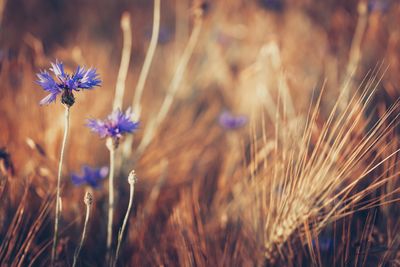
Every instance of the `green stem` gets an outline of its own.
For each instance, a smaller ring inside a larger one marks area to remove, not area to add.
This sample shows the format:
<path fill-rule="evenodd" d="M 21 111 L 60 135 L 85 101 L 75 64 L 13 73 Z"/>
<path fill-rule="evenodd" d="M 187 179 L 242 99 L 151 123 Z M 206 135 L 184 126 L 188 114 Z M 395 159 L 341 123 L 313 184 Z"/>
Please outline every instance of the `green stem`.
<path fill-rule="evenodd" d="M 54 232 L 52 249 L 51 260 L 51 266 L 55 265 L 54 264 L 54 261 L 57 260 L 57 252 L 56 252 L 58 237 L 58 231 L 60 212 L 60 206 L 61 208 L 60 201 L 61 200 L 60 193 L 61 179 L 62 173 L 62 169 L 64 157 L 64 154 L 68 136 L 69 127 L 70 107 L 66 106 L 65 109 L 65 122 L 64 133 L 61 150 L 60 155 L 59 166 L 58 171 L 56 200 L 55 219 Z"/>

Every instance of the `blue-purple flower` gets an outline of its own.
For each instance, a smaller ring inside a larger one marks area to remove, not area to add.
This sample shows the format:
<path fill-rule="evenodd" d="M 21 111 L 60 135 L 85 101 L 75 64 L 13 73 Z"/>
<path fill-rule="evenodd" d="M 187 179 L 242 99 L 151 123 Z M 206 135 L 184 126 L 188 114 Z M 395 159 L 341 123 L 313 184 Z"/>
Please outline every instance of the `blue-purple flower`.
<path fill-rule="evenodd" d="M 172 36 L 172 32 L 170 28 L 166 27 L 161 25 L 159 31 L 158 39 L 158 43 L 162 45 L 167 43 L 171 40 Z M 152 36 L 152 29 L 148 29 L 144 34 L 146 38 L 150 40 Z"/>
<path fill-rule="evenodd" d="M 318 246 L 321 252 L 328 252 L 332 250 L 334 243 L 334 239 L 330 237 L 326 236 L 320 236 L 319 235 L 318 240 L 313 239 L 312 242 L 312 243 L 315 248 Z"/>
<path fill-rule="evenodd" d="M 284 6 L 284 1 L 282 0 L 260 0 L 261 5 L 265 8 L 274 11 L 279 12 L 283 10 Z"/>
<path fill-rule="evenodd" d="M 87 89 L 91 89 L 101 84 L 101 81 L 98 76 L 96 69 L 92 68 L 86 69 L 83 67 L 78 66 L 73 74 L 69 74 L 65 72 L 64 68 L 63 63 L 56 60 L 56 63 L 51 63 L 50 71 L 55 75 L 56 79 L 54 79 L 50 73 L 45 70 L 37 74 L 38 80 L 36 81 L 43 89 L 49 93 L 47 96 L 40 101 L 40 105 L 49 104 L 55 101 L 58 95 L 62 93 L 62 103 L 71 106 L 74 104 L 74 98 L 73 91 L 78 91 Z"/>
<path fill-rule="evenodd" d="M 74 185 L 79 186 L 85 184 L 86 184 L 96 189 L 100 187 L 100 183 L 107 175 L 109 170 L 108 167 L 94 168 L 92 168 L 86 165 L 82 166 L 82 170 L 81 174 L 72 174 L 71 176 L 71 180 Z"/>
<path fill-rule="evenodd" d="M 373 11 L 385 13 L 386 12 L 389 10 L 391 3 L 391 1 L 389 0 L 369 0 L 368 3 L 368 11 L 371 12 L 375 12 Z"/>
<path fill-rule="evenodd" d="M 228 130 L 232 130 L 237 129 L 242 127 L 246 124 L 248 120 L 247 116 L 243 115 L 234 115 L 228 111 L 225 111 L 221 113 L 218 120 L 220 125 L 221 126 L 226 129 Z"/>
<path fill-rule="evenodd" d="M 139 121 L 132 121 L 133 114 L 129 107 L 124 114 L 120 109 L 114 111 L 104 120 L 93 119 L 89 119 L 87 125 L 92 131 L 98 133 L 101 138 L 109 137 L 115 140 L 119 139 L 125 134 L 132 133 L 139 128 Z"/>

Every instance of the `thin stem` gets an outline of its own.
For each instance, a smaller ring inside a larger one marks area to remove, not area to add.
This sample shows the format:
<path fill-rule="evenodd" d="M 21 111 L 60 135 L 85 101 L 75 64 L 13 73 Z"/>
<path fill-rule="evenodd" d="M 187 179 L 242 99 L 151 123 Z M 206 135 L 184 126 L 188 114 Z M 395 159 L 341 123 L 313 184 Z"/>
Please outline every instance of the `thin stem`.
<path fill-rule="evenodd" d="M 346 78 L 343 83 L 342 87 L 345 92 L 343 102 L 339 108 L 344 109 L 347 105 L 350 98 L 350 92 L 351 88 L 348 84 L 352 85 L 352 80 L 358 67 L 361 57 L 361 50 L 363 38 L 364 35 L 368 26 L 368 9 L 367 5 L 364 1 L 360 1 L 358 5 L 358 15 L 357 23 L 354 35 L 352 41 L 349 56 L 349 60 L 346 69 Z"/>
<path fill-rule="evenodd" d="M 108 216 L 107 237 L 107 252 L 108 256 L 110 255 L 112 240 L 112 228 L 113 224 L 114 202 L 114 168 L 115 148 L 116 148 L 114 143 L 112 139 L 108 139 L 107 142 L 107 146 L 110 152 L 110 163 L 109 184 L 109 197 Z"/>
<path fill-rule="evenodd" d="M 61 200 L 60 193 L 61 179 L 63 162 L 64 158 L 64 154 L 68 136 L 69 127 L 70 107 L 66 105 L 65 110 L 65 122 L 64 133 L 61 150 L 60 155 L 59 166 L 58 171 L 56 201 L 55 218 L 54 233 L 52 250 L 51 259 L 51 266 L 55 265 L 54 264 L 54 261 L 57 260 L 57 255 L 56 251 L 58 238 L 58 229 L 60 213 L 60 207 L 61 209 L 60 200 Z"/>
<path fill-rule="evenodd" d="M 92 195 L 88 192 L 86 192 L 84 200 L 84 202 L 86 206 L 86 214 L 81 239 L 80 243 L 75 252 L 74 256 L 73 263 L 72 267 L 75 267 L 77 262 L 78 257 L 84 242 L 86 235 L 87 227 L 89 219 L 90 213 L 90 208 L 92 204 L 93 198 L 92 200 Z"/>
<path fill-rule="evenodd" d="M 142 95 L 144 90 L 145 84 L 151 65 L 157 45 L 158 41 L 160 24 L 160 0 L 154 0 L 153 22 L 151 39 L 139 77 L 138 82 L 135 89 L 135 93 L 133 98 L 131 107 L 137 119 L 141 118 L 140 117 L 141 111 L 141 107 L 140 103 Z M 131 149 L 133 141 L 133 135 L 129 135 L 124 142 L 122 150 L 122 154 L 124 159 L 128 158 L 131 154 Z"/>
<path fill-rule="evenodd" d="M 140 118 L 141 108 L 140 101 L 142 96 L 146 80 L 152 61 L 157 45 L 159 35 L 160 21 L 160 0 L 154 0 L 153 24 L 151 40 L 149 46 L 137 84 L 132 104 L 132 108 L 135 114 Z"/>
<path fill-rule="evenodd" d="M 130 183 L 130 196 L 128 206 L 124 219 L 123 224 L 119 232 L 118 237 L 118 242 L 116 251 L 115 258 L 113 262 L 113 266 L 116 266 L 117 261 L 121 244 L 123 235 L 125 230 L 126 226 L 129 216 L 133 201 L 134 191 L 134 186 L 136 179 L 136 175 L 134 169 L 129 175 L 128 180 L 129 185 Z"/>
<path fill-rule="evenodd" d="M 169 86 L 168 91 L 162 103 L 159 111 L 157 115 L 152 122 L 148 123 L 144 131 L 144 135 L 136 151 L 135 158 L 139 157 L 151 142 L 155 134 L 157 127 L 162 123 L 170 109 L 174 99 L 179 89 L 190 59 L 193 53 L 201 32 L 202 26 L 202 12 L 200 11 L 195 14 L 194 26 L 188 42 L 178 64 L 172 80 Z"/>
<path fill-rule="evenodd" d="M 125 88 L 125 83 L 127 76 L 129 65 L 131 55 L 132 45 L 132 36 L 131 29 L 130 16 L 128 12 L 125 12 L 121 18 L 121 27 L 123 34 L 123 45 L 121 59 L 120 66 L 117 79 L 115 95 L 113 105 L 113 110 L 118 108 L 122 108 L 122 105 Z"/>

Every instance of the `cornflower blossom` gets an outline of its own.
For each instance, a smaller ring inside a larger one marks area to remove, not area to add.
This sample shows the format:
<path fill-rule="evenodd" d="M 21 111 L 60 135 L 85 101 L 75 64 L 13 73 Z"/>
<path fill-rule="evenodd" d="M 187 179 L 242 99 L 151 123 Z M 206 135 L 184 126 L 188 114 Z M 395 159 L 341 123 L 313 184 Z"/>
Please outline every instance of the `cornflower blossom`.
<path fill-rule="evenodd" d="M 234 130 L 242 127 L 246 124 L 248 120 L 247 116 L 243 115 L 234 115 L 228 111 L 223 111 L 219 116 L 218 121 L 220 125 L 221 126 L 226 129 L 229 130 Z"/>
<path fill-rule="evenodd" d="M 380 12 L 384 13 L 388 11 L 389 11 L 391 5 L 391 1 L 389 0 L 370 0 L 366 3 L 368 3 L 368 11 L 371 12 Z"/>
<path fill-rule="evenodd" d="M 92 68 L 86 69 L 83 67 L 78 66 L 73 74 L 69 74 L 65 72 L 63 63 L 56 60 L 56 63 L 51 63 L 52 68 L 48 69 L 55 75 L 56 79 L 54 79 L 50 73 L 45 70 L 37 74 L 38 80 L 35 82 L 42 87 L 46 91 L 50 93 L 40 101 L 40 105 L 46 105 L 54 102 L 59 94 L 62 94 L 61 98 L 61 102 L 69 107 L 73 105 L 75 101 L 73 91 L 76 91 L 92 89 L 96 86 L 101 86 L 101 81 L 98 76 L 96 69 Z"/>
<path fill-rule="evenodd" d="M 132 133 L 139 128 L 139 123 L 137 120 L 136 122 L 132 120 L 133 114 L 129 107 L 124 114 L 120 109 L 114 111 L 103 120 L 93 119 L 89 119 L 87 125 L 92 131 L 98 133 L 101 138 L 109 137 L 115 141 L 118 141 L 124 134 Z"/>
<path fill-rule="evenodd" d="M 106 177 L 109 171 L 108 167 L 105 166 L 100 168 L 92 168 L 86 165 L 82 166 L 82 170 L 81 174 L 77 174 L 75 173 L 71 175 L 71 180 L 74 185 L 79 186 L 85 184 L 89 185 L 90 186 L 95 189 L 96 189 L 100 188 L 101 184 L 100 184 L 102 180 Z"/>
<path fill-rule="evenodd" d="M 108 180 L 109 184 L 108 220 L 107 227 L 107 258 L 110 259 L 112 240 L 112 234 L 114 210 L 114 185 L 115 151 L 119 145 L 119 141 L 125 134 L 132 133 L 139 128 L 139 121 L 132 121 L 133 115 L 129 107 L 124 114 L 120 109 L 115 110 L 103 120 L 93 119 L 89 119 L 87 125 L 92 131 L 98 133 L 101 138 L 107 138 L 106 145 L 110 152 L 110 171 Z"/>

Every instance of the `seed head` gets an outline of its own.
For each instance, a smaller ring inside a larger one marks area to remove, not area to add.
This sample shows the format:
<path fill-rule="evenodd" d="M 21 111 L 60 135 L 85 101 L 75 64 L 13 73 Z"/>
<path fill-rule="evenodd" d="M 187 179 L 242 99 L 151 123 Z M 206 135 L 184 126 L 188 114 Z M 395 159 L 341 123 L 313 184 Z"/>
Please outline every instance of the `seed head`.
<path fill-rule="evenodd" d="M 132 170 L 129 175 L 128 178 L 128 182 L 131 186 L 132 185 L 136 182 L 137 179 L 136 174 L 134 170 Z"/>
<path fill-rule="evenodd" d="M 87 191 L 84 198 L 84 202 L 85 204 L 90 206 L 91 204 L 92 206 L 93 200 L 92 194 Z"/>

